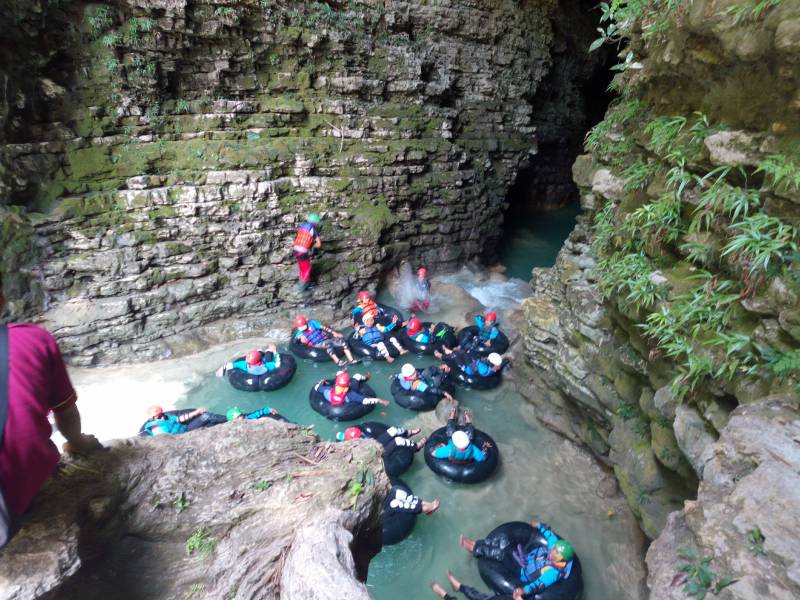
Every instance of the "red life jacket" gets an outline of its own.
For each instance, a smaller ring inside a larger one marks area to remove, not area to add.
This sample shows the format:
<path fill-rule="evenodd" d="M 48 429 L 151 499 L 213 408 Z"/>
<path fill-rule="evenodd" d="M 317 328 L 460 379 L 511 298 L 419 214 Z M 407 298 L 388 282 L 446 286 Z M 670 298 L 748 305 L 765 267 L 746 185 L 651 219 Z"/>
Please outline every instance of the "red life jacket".
<path fill-rule="evenodd" d="M 304 226 L 301 226 L 297 231 L 296 237 L 294 241 L 294 246 L 298 248 L 303 248 L 307 251 L 311 248 L 314 242 L 314 236 L 311 229 Z"/>
<path fill-rule="evenodd" d="M 335 406 L 345 404 L 346 400 L 347 393 L 349 392 L 349 388 L 344 388 L 344 392 L 340 394 L 336 394 L 336 387 L 335 385 L 331 388 L 330 395 L 330 403 Z"/>

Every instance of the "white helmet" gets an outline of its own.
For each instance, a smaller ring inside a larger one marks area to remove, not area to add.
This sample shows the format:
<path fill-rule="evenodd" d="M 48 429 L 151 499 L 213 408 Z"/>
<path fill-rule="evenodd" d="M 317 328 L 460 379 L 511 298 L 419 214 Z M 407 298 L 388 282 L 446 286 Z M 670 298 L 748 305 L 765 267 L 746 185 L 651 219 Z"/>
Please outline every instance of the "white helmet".
<path fill-rule="evenodd" d="M 414 376 L 416 372 L 415 367 L 411 363 L 407 363 L 402 366 L 401 370 L 401 374 L 406 378 L 410 378 Z"/>
<path fill-rule="evenodd" d="M 494 352 L 490 354 L 489 353 L 488 360 L 493 366 L 500 366 L 502 363 L 502 359 L 501 355 L 495 352 Z"/>
<path fill-rule="evenodd" d="M 457 449 L 462 450 L 466 449 L 470 443 L 468 435 L 463 431 L 459 430 L 454 432 L 452 436 L 452 440 Z"/>

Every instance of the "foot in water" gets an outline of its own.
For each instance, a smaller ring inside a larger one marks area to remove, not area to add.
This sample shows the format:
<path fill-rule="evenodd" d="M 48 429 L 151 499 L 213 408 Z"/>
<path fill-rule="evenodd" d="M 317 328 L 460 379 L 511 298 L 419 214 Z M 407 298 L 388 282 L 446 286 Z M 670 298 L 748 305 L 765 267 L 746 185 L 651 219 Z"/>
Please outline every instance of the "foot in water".
<path fill-rule="evenodd" d="M 427 441 L 427 437 L 422 437 L 417 443 L 415 447 L 416 451 L 418 451 L 424 448 L 425 444 Z"/>
<path fill-rule="evenodd" d="M 447 577 L 450 584 L 454 591 L 459 591 L 461 587 L 461 582 L 449 571 L 447 571 Z"/>
<path fill-rule="evenodd" d="M 433 581 L 432 583 L 431 581 L 431 588 L 435 594 L 441 598 L 446 598 L 447 594 L 446 592 L 437 582 Z"/>
<path fill-rule="evenodd" d="M 470 539 L 461 534 L 459 540 L 460 545 L 466 550 L 471 553 L 474 551 L 475 541 Z"/>
<path fill-rule="evenodd" d="M 431 502 L 423 501 L 422 511 L 427 515 L 429 515 L 436 511 L 440 506 L 440 501 L 438 498 Z"/>

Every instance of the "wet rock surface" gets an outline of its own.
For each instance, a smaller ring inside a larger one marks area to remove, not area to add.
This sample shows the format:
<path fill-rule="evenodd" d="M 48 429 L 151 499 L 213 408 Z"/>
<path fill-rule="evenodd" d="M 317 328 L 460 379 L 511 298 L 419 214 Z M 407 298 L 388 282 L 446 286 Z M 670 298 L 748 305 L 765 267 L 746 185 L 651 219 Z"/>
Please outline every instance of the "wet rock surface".
<path fill-rule="evenodd" d="M 345 593 L 351 598 L 369 599 L 365 584 L 366 564 L 380 546 L 382 501 L 388 491 L 388 481 L 383 471 L 380 446 L 371 441 L 339 446 L 320 442 L 307 429 L 267 420 L 231 423 L 182 435 L 117 441 L 107 450 L 90 458 L 65 461 L 36 499 L 19 535 L 0 554 L 0 598 L 22 600 L 45 597 L 61 599 L 88 598 L 253 598 L 334 599 Z M 355 495 L 352 482 L 361 482 L 363 490 Z"/>

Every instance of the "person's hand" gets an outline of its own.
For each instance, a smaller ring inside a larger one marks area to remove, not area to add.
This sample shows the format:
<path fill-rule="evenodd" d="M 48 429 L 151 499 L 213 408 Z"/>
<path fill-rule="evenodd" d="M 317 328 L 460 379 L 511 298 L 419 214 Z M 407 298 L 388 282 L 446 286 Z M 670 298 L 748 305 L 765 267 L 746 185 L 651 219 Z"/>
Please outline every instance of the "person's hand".
<path fill-rule="evenodd" d="M 379 399 L 379 403 L 385 406 L 388 406 L 390 402 L 387 400 L 383 399 Z"/>
<path fill-rule="evenodd" d="M 491 442 L 487 441 L 485 441 L 482 445 L 482 449 L 484 450 L 488 450 L 488 449 L 493 447 L 493 445 Z"/>
<path fill-rule="evenodd" d="M 513 599 L 514 600 L 523 600 L 525 596 L 525 591 L 521 588 L 515 588 L 512 595 Z"/>
<path fill-rule="evenodd" d="M 274 353 L 277 353 L 277 347 L 275 344 L 271 344 L 268 346 L 268 350 Z"/>
<path fill-rule="evenodd" d="M 65 453 L 74 454 L 87 454 L 95 450 L 102 449 L 103 447 L 94 435 L 86 434 L 82 434 L 77 440 L 67 441 L 62 445 L 62 449 Z"/>
<path fill-rule="evenodd" d="M 269 413 L 273 415 L 277 415 L 278 413 L 277 409 L 273 408 L 270 408 L 269 411 Z"/>
<path fill-rule="evenodd" d="M 392 317 L 392 322 L 395 323 L 399 320 L 399 316 L 396 314 L 395 313 Z"/>
<path fill-rule="evenodd" d="M 490 347 L 491 345 L 491 340 L 488 340 L 488 341 L 483 344 L 487 347 Z"/>

